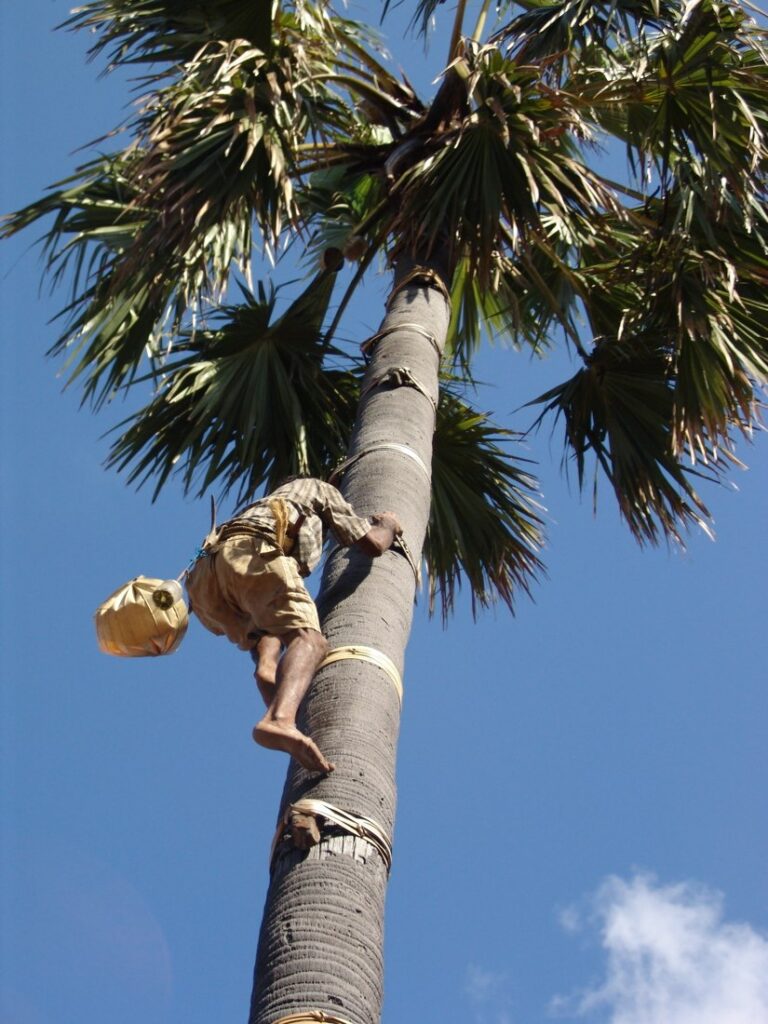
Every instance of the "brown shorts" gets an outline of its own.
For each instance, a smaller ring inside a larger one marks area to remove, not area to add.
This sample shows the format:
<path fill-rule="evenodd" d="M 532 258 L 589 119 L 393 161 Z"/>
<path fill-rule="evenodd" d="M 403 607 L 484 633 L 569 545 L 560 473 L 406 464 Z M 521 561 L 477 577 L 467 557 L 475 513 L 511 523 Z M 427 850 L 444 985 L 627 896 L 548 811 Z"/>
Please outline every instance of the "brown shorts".
<path fill-rule="evenodd" d="M 273 541 L 250 535 L 238 535 L 221 542 L 207 555 L 198 559 L 187 578 L 187 588 L 193 611 L 207 629 L 218 635 L 224 635 L 242 650 L 251 650 L 263 634 L 281 636 L 300 627 L 321 631 L 315 603 L 307 591 L 294 559 L 284 555 Z"/>

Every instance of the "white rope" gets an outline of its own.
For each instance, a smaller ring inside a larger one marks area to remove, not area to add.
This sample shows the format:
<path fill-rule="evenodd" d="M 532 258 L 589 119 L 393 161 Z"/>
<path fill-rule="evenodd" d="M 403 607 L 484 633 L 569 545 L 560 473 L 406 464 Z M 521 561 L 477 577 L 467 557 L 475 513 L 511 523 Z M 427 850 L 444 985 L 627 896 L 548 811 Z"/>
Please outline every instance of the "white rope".
<path fill-rule="evenodd" d="M 337 465 L 329 477 L 327 482 L 334 484 L 345 470 L 360 459 L 373 452 L 386 450 L 395 452 L 404 455 L 414 461 L 424 473 L 431 482 L 431 472 L 419 454 L 408 446 L 394 442 L 382 442 L 372 445 L 354 454 Z"/>
<path fill-rule="evenodd" d="M 416 332 L 429 341 L 438 356 L 438 359 L 442 358 L 442 354 L 440 346 L 435 336 L 419 324 L 408 322 L 401 322 L 389 326 L 379 331 L 361 344 L 361 351 L 365 357 L 369 357 L 369 350 L 379 341 L 391 334 L 397 331 L 406 330 Z"/>
<path fill-rule="evenodd" d="M 409 367 L 403 366 L 390 368 L 368 382 L 359 395 L 362 398 L 375 388 L 383 384 L 387 384 L 395 387 L 408 386 L 414 388 L 427 398 L 435 411 L 437 410 L 437 402 L 426 387 L 414 374 Z"/>
<path fill-rule="evenodd" d="M 328 1014 L 320 1010 L 307 1010 L 299 1013 L 293 1014 L 283 1017 L 278 1020 L 273 1022 L 273 1024 L 349 1024 L 349 1021 L 334 1014 Z"/>
<path fill-rule="evenodd" d="M 290 824 L 292 812 L 321 818 L 351 835 L 365 840 L 375 847 L 381 856 L 389 873 L 392 862 L 392 844 L 382 827 L 372 819 L 346 811 L 320 800 L 305 798 L 289 805 L 283 815 L 272 844 L 270 859 L 271 864 L 279 844 Z"/>
<path fill-rule="evenodd" d="M 387 674 L 394 686 L 401 704 L 403 699 L 403 684 L 399 671 L 393 662 L 382 652 L 372 647 L 361 645 L 346 645 L 330 650 L 318 667 L 317 671 L 326 666 L 341 660 L 360 660 L 372 664 L 381 669 Z"/>

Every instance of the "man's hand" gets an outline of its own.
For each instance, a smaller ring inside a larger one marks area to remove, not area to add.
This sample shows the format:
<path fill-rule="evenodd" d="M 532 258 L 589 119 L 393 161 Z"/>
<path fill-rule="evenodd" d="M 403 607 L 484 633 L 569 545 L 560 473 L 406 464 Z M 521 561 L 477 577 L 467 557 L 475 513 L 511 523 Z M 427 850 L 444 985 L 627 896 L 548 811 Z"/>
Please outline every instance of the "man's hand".
<path fill-rule="evenodd" d="M 391 512 L 384 512 L 370 516 L 373 524 L 371 528 L 357 543 L 370 557 L 378 557 L 390 548 L 395 538 L 402 533 L 402 528 L 396 515 Z"/>

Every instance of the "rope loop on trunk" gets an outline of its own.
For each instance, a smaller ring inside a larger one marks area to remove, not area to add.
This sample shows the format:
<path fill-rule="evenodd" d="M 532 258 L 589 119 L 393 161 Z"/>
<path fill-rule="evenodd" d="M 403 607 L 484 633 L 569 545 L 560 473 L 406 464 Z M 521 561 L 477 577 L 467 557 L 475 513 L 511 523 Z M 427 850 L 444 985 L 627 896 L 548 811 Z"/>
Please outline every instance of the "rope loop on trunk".
<path fill-rule="evenodd" d="M 326 666 L 341 660 L 360 660 L 372 664 L 381 669 L 387 674 L 394 686 L 401 705 L 403 698 L 403 685 L 399 671 L 391 659 L 382 652 L 372 647 L 361 645 L 345 645 L 330 650 L 318 667 L 317 671 Z"/>
<path fill-rule="evenodd" d="M 348 834 L 367 841 L 376 848 L 385 864 L 388 873 L 391 869 L 392 861 L 392 843 L 382 827 L 372 819 L 349 812 L 321 800 L 306 798 L 291 804 L 287 807 L 279 824 L 272 845 L 270 860 L 271 867 L 278 846 L 291 820 L 292 812 L 324 819 L 325 823 L 336 827 Z"/>
<path fill-rule="evenodd" d="M 397 366 L 388 369 L 370 380 L 360 392 L 361 399 L 375 388 L 381 385 L 389 385 L 393 387 L 409 386 L 420 392 L 431 404 L 435 413 L 437 409 L 437 402 L 423 383 L 418 379 L 410 368 L 406 366 Z"/>
<path fill-rule="evenodd" d="M 337 465 L 328 478 L 328 483 L 335 484 L 343 472 L 351 465 L 372 452 L 386 450 L 395 452 L 406 456 L 414 461 L 424 473 L 431 483 L 431 475 L 429 469 L 419 454 L 413 449 L 406 445 L 394 442 L 381 442 L 372 445 L 354 454 Z"/>
<path fill-rule="evenodd" d="M 416 559 L 402 534 L 396 536 L 392 544 L 392 548 L 401 553 L 405 557 L 413 571 L 417 588 L 421 587 L 422 578 L 421 573 L 421 565 Z"/>
<path fill-rule="evenodd" d="M 434 269 L 423 267 L 416 267 L 405 276 L 391 291 L 386 304 L 389 309 L 393 300 L 398 293 L 408 287 L 419 282 L 425 283 L 428 287 L 432 287 L 439 291 L 445 300 L 450 311 L 452 307 L 452 298 L 450 292 L 439 274 Z"/>
<path fill-rule="evenodd" d="M 272 1024 L 350 1024 L 349 1021 L 336 1015 L 326 1013 L 320 1010 L 307 1010 L 296 1014 L 292 1014 L 281 1018 Z"/>
<path fill-rule="evenodd" d="M 370 351 L 376 343 L 392 333 L 402 330 L 408 330 L 413 331 L 419 334 L 431 343 L 439 359 L 443 358 L 440 346 L 435 336 L 428 331 L 420 324 L 408 322 L 401 322 L 390 326 L 379 331 L 361 344 L 361 352 L 366 358 L 370 358 Z"/>

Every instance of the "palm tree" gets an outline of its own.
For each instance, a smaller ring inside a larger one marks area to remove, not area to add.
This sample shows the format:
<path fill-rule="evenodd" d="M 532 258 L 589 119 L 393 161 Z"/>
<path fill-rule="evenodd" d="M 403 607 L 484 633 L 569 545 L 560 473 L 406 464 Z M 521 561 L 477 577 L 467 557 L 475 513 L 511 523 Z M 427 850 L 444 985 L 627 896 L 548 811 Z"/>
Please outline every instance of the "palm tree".
<path fill-rule="evenodd" d="M 395 808 L 394 763 L 400 708 L 399 686 L 419 563 L 426 564 L 430 604 L 447 617 L 464 580 L 477 608 L 499 598 L 510 606 L 538 573 L 541 524 L 533 480 L 510 448 L 515 438 L 469 404 L 473 358 L 483 335 L 499 335 L 538 351 L 555 342 L 572 345 L 583 365 L 572 378 L 538 398 L 540 418 L 563 423 L 565 447 L 583 485 L 589 462 L 608 479 L 630 530 L 640 542 L 677 541 L 709 515 L 694 483 L 721 479 L 735 460 L 734 434 L 751 435 L 768 372 L 763 289 L 768 273 L 765 185 L 768 82 L 765 35 L 737 4 L 712 0 L 528 0 L 516 14 L 511 3 L 457 2 L 442 83 L 428 103 L 392 71 L 371 27 L 339 16 L 327 2 L 306 0 L 95 0 L 74 11 L 68 25 L 95 31 L 94 53 L 114 66 L 145 66 L 137 111 L 74 176 L 5 221 L 8 235 L 52 214 L 44 241 L 49 275 L 73 288 L 52 353 L 63 357 L 95 409 L 137 386 L 151 392 L 146 406 L 119 425 L 108 461 L 133 483 L 154 482 L 155 493 L 174 475 L 193 493 L 215 488 L 242 496 L 292 473 L 335 474 L 347 496 L 362 513 L 392 507 L 403 521 L 406 549 L 371 564 L 347 551 L 330 552 L 319 598 L 325 633 L 338 657 L 319 671 L 305 707 L 303 726 L 339 767 L 320 781 L 292 763 L 282 798 L 253 989 L 251 1024 L 312 1020 L 376 1022 L 381 1005 L 383 909 Z M 340 334 L 348 302 L 382 253 L 394 271 L 382 326 L 360 354 Z M 308 282 L 286 305 L 282 288 L 253 279 L 254 249 L 282 260 L 289 244 L 309 269 Z M 604 152 L 623 146 L 633 172 L 627 184 L 606 178 Z M 413 26 L 422 32 L 444 14 L 439 0 L 414 3 Z"/>

